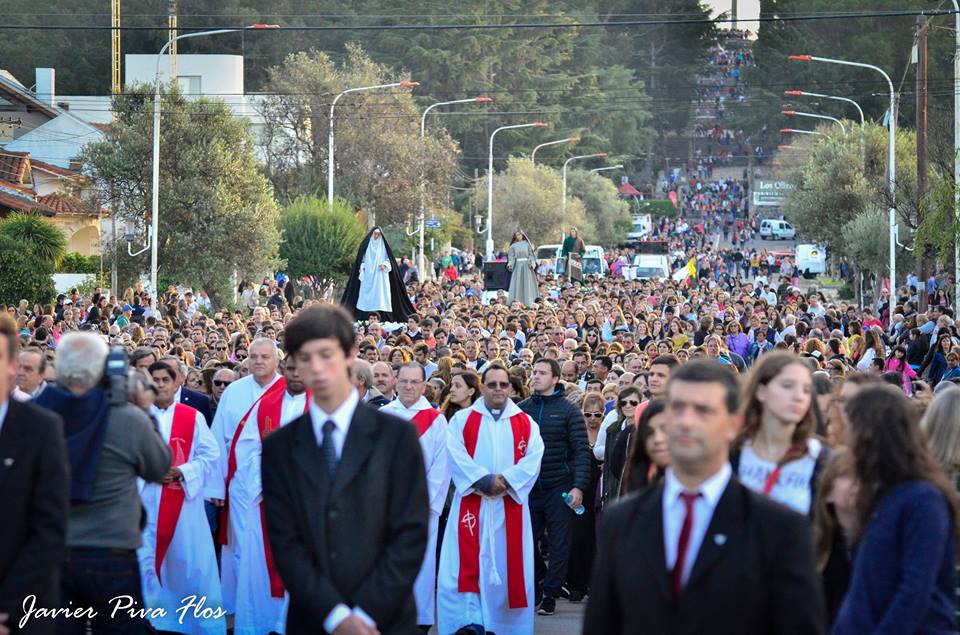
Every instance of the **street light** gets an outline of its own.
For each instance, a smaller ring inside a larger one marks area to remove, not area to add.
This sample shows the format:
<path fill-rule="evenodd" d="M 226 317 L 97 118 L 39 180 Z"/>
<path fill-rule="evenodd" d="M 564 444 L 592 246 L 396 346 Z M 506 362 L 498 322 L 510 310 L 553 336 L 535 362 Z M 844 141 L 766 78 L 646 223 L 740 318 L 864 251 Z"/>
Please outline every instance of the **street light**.
<path fill-rule="evenodd" d="M 957 0 L 952 0 L 955 13 L 955 45 L 954 68 L 954 189 L 955 219 L 960 223 L 960 97 L 957 93 L 957 88 L 960 84 L 960 7 Z M 954 254 L 955 258 L 955 283 L 954 308 L 960 306 L 957 299 L 960 292 L 960 239 L 954 230 L 953 235 L 955 246 Z"/>
<path fill-rule="evenodd" d="M 413 233 L 419 233 L 419 251 L 417 265 L 417 269 L 421 277 L 425 277 L 424 266 L 425 262 L 424 255 L 425 206 L 422 188 L 421 191 L 419 221 L 419 228 Z M 427 114 L 433 109 L 440 106 L 467 103 L 486 103 L 494 101 L 491 97 L 477 96 L 479 97 L 439 102 L 430 105 L 422 112 L 420 131 L 422 141 L 425 136 L 425 126 Z M 424 185 L 421 181 L 421 189 Z"/>
<path fill-rule="evenodd" d="M 158 269 L 159 168 L 161 104 L 160 71 L 160 62 L 163 55 L 174 42 L 184 39 L 254 30 L 270 30 L 279 29 L 280 25 L 272 24 L 256 24 L 242 28 L 211 30 L 181 34 L 169 39 L 158 52 L 155 68 L 155 86 L 153 110 L 152 186 L 151 197 L 151 225 L 149 238 L 151 246 L 151 287 L 157 299 L 159 296 L 157 273 Z M 128 244 L 128 253 L 131 248 Z M 172 80 L 177 81 L 174 76 Z"/>
<path fill-rule="evenodd" d="M 571 161 L 586 159 L 606 157 L 608 153 L 604 152 L 576 156 L 568 158 L 564 163 L 562 169 L 562 215 L 565 219 L 566 203 L 567 179 L 567 167 Z"/>
<path fill-rule="evenodd" d="M 588 171 L 594 173 L 598 172 L 618 169 L 622 169 L 624 166 L 621 164 L 617 164 L 617 165 L 605 167 L 595 168 Z"/>
<path fill-rule="evenodd" d="M 535 163 L 535 157 L 538 150 L 543 147 L 555 145 L 565 143 L 573 143 L 575 144 L 579 142 L 580 138 L 576 136 L 566 138 L 542 143 L 534 147 L 531 153 L 531 161 Z"/>
<path fill-rule="evenodd" d="M 865 142 L 864 138 L 865 120 L 864 114 L 862 108 L 859 103 L 851 99 L 845 97 L 829 95 L 799 90 L 788 90 L 783 93 L 789 96 L 802 96 L 839 101 L 851 104 L 856 108 L 859 115 L 861 125 L 860 132 L 860 141 L 862 161 L 865 166 Z"/>
<path fill-rule="evenodd" d="M 503 130 L 527 128 L 534 127 L 544 127 L 549 125 L 543 122 L 536 122 L 532 123 L 509 125 L 499 127 L 492 132 L 489 139 L 488 170 L 488 184 L 487 205 L 488 209 L 487 220 L 486 260 L 493 260 L 494 242 L 492 236 L 493 189 L 493 178 L 494 174 L 493 163 L 493 147 L 494 139 L 497 133 Z"/>
<path fill-rule="evenodd" d="M 824 136 L 823 133 L 808 130 L 791 128 L 781 128 L 779 131 L 784 134 L 800 134 L 820 136 Z"/>
<path fill-rule="evenodd" d="M 332 211 L 334 196 L 334 111 L 337 101 L 346 94 L 350 93 L 384 88 L 405 87 L 414 87 L 419 85 L 419 82 L 403 81 L 369 86 L 350 88 L 342 91 L 335 96 L 331 104 L 329 118 L 328 153 L 328 205 Z"/>
<path fill-rule="evenodd" d="M 805 117 L 831 121 L 837 124 L 840 128 L 844 135 L 846 135 L 847 131 L 844 125 L 839 119 L 830 116 L 792 110 L 785 110 L 780 113 L 787 116 Z"/>
<path fill-rule="evenodd" d="M 887 82 L 889 90 L 889 128 L 888 151 L 888 185 L 891 202 L 888 212 L 889 236 L 889 252 L 890 286 L 891 295 L 896 292 L 896 259 L 897 229 L 895 207 L 895 178 L 896 174 L 895 137 L 897 116 L 896 111 L 896 96 L 892 82 L 888 74 L 880 68 L 874 65 L 864 63 L 807 55 L 790 55 L 787 59 L 799 61 L 808 61 L 829 63 L 873 70 L 881 74 Z"/>

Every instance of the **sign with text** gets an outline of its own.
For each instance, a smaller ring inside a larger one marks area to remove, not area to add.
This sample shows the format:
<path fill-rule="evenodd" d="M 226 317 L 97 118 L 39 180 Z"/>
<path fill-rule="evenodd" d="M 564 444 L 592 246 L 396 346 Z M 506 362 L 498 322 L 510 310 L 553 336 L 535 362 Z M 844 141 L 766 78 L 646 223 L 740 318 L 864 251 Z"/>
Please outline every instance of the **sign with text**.
<path fill-rule="evenodd" d="M 776 206 L 782 205 L 787 193 L 795 189 L 795 185 L 785 181 L 758 180 L 753 181 L 753 206 L 757 207 Z"/>

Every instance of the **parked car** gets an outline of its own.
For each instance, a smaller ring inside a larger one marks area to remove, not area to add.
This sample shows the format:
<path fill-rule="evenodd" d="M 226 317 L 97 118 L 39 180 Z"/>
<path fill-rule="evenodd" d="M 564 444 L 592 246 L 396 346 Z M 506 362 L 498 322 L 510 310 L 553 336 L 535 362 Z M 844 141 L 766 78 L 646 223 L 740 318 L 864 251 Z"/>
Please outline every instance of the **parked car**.
<path fill-rule="evenodd" d="M 796 236 L 796 230 L 791 224 L 784 220 L 772 219 L 765 219 L 761 221 L 759 232 L 760 237 L 775 240 L 793 240 Z"/>

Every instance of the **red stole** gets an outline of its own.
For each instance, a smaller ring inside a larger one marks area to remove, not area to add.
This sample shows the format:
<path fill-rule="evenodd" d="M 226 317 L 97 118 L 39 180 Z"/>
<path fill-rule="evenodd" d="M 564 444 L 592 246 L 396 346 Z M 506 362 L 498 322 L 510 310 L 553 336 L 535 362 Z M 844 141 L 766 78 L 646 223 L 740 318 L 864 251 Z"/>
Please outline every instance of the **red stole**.
<path fill-rule="evenodd" d="M 285 389 L 285 378 L 281 376 L 258 398 L 254 402 L 241 419 L 235 431 L 230 447 L 228 461 L 228 470 L 225 483 L 225 491 L 223 505 L 220 512 L 218 541 L 222 545 L 228 545 L 229 503 L 229 487 L 237 468 L 236 461 L 236 446 L 245 424 L 253 409 L 269 394 L 278 391 L 282 394 Z"/>
<path fill-rule="evenodd" d="M 459 511 L 458 540 L 460 559 L 458 579 L 458 593 L 470 592 L 479 593 L 480 556 L 480 539 L 479 518 L 482 496 L 475 493 L 462 498 Z M 505 513 L 507 568 L 508 603 L 510 609 L 527 607 L 524 574 L 523 547 L 523 507 L 514 501 L 508 494 L 502 497 Z M 509 418 L 513 434 L 514 464 L 518 463 L 525 454 L 530 435 L 530 418 L 521 412 Z M 463 431 L 465 446 L 472 459 L 475 453 L 482 416 L 477 410 L 471 410 Z"/>
<path fill-rule="evenodd" d="M 155 569 L 158 580 L 161 580 L 160 572 L 162 564 L 173 537 L 185 498 L 185 493 L 179 481 L 163 484 L 162 488 L 157 521 L 156 538 Z M 168 443 L 172 453 L 172 467 L 177 467 L 187 462 L 191 452 L 194 438 L 196 422 L 196 409 L 181 403 L 175 403 L 172 425 Z"/>
<path fill-rule="evenodd" d="M 286 392 L 284 382 L 284 390 L 280 391 L 269 390 L 262 398 L 257 415 L 257 422 L 261 442 L 269 434 L 281 426 L 282 406 Z M 265 558 L 270 581 L 270 593 L 273 598 L 283 598 L 285 589 L 281 578 L 277 570 L 268 539 L 265 515 L 265 507 L 261 501 L 260 506 L 260 519 Z M 304 409 L 304 413 L 308 412 L 310 400 L 308 391 Z"/>
<path fill-rule="evenodd" d="M 436 418 L 441 414 L 439 410 L 433 408 L 429 408 L 417 412 L 410 421 L 414 422 L 417 428 L 418 437 L 423 435 L 432 425 Z"/>

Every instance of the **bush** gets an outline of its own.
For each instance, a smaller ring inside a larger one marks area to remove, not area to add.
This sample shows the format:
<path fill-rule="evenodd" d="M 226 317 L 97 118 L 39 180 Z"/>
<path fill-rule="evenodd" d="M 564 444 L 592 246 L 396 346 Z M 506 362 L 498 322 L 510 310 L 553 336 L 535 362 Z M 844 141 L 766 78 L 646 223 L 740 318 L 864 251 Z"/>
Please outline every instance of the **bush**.
<path fill-rule="evenodd" d="M 27 299 L 31 305 L 35 303 L 45 304 L 52 302 L 56 294 L 52 277 L 53 267 L 49 261 L 37 255 L 31 247 L 0 233 L 0 303 L 15 304 L 21 299 Z"/>
<path fill-rule="evenodd" d="M 65 255 L 57 268 L 57 273 L 91 273 L 89 274 L 99 273 L 100 269 L 100 256 L 85 256 L 77 252 L 70 252 Z"/>
<path fill-rule="evenodd" d="M 67 243 L 63 232 L 52 222 L 36 213 L 24 212 L 17 212 L 11 214 L 0 222 L 0 234 L 16 241 L 21 245 L 30 247 L 34 254 L 38 257 L 49 262 L 53 267 L 57 267 L 66 254 Z"/>
<path fill-rule="evenodd" d="M 314 197 L 300 197 L 288 205 L 282 212 L 279 224 L 282 239 L 279 256 L 287 262 L 286 273 L 292 278 L 311 275 L 342 280 L 348 276 L 365 233 L 365 229 L 348 203 L 338 199 L 331 210 L 326 202 Z"/>

